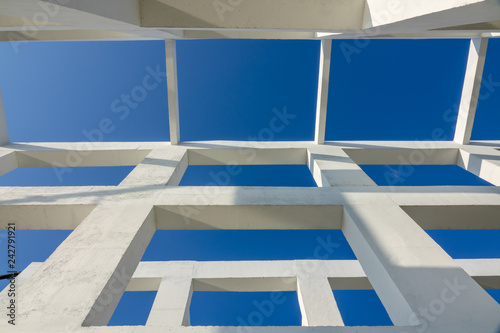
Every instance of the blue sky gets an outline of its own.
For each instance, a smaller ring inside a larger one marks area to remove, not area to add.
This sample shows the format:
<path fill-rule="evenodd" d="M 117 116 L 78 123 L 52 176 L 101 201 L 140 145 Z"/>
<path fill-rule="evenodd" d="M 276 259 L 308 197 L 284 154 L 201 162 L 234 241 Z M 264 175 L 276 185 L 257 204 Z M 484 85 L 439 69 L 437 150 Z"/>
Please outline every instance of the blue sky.
<path fill-rule="evenodd" d="M 34 42 L 24 44 L 20 53 L 14 53 L 9 43 L 0 43 L 0 83 L 11 139 L 20 142 L 75 141 L 169 141 L 164 42 L 160 41 L 131 42 Z M 181 140 L 276 140 L 299 141 L 313 139 L 318 68 L 319 41 L 199 40 L 181 41 L 177 44 Z M 452 140 L 467 56 L 468 40 L 398 40 L 346 41 L 333 41 L 326 140 Z M 355 259 L 354 254 L 339 231 L 230 231 L 156 232 L 143 260 L 288 260 L 309 258 L 318 238 L 331 235 L 341 244 L 332 259 Z M 99 168 L 73 168 L 60 183 L 51 168 L 20 168 L 0 178 L 0 186 L 116 185 L 130 172 L 131 167 Z M 494 38 L 490 42 L 484 74 L 485 80 L 473 130 L 472 139 L 500 139 L 500 82 L 500 41 Z M 500 257 L 496 231 L 434 231 L 427 231 L 453 257 Z M 253 166 L 247 167 L 227 185 L 316 186 L 306 167 L 302 165 L 287 168 Z M 373 291 L 352 292 L 334 291 L 346 324 L 391 324 Z M 19 231 L 19 269 L 24 269 L 30 261 L 44 261 L 71 231 Z M 489 185 L 456 166 L 419 166 L 398 185 Z M 193 318 L 202 324 L 204 319 L 196 309 L 205 302 L 219 300 L 212 310 L 229 309 L 235 297 L 240 297 L 238 313 L 210 317 L 229 324 L 240 316 L 247 320 L 255 300 L 262 301 L 270 296 L 261 294 L 231 295 L 198 293 L 194 298 Z M 147 307 L 133 319 L 125 304 L 152 304 L 155 292 L 139 294 L 126 293 L 112 324 L 128 319 L 140 323 L 147 315 Z M 268 324 L 298 323 L 296 294 L 291 293 Z M 205 185 L 214 180 L 210 173 L 221 171 L 216 167 L 190 166 L 181 185 Z M 379 185 L 387 185 L 387 172 L 402 178 L 396 166 L 362 166 Z M 5 243 L 5 231 L 0 231 L 0 243 Z M 360 310 L 359 305 L 363 299 L 368 305 Z M 0 274 L 7 269 L 1 261 Z M 498 300 L 498 291 L 489 291 Z"/>
<path fill-rule="evenodd" d="M 24 44 L 19 53 L 14 53 L 10 43 L 0 43 L 0 82 L 12 141 L 169 141 L 166 91 L 164 43 L 160 41 L 135 41 L 131 42 L 34 42 Z M 319 41 L 227 40 L 194 40 L 177 42 L 181 139 L 187 140 L 313 140 L 314 128 L 319 47 Z M 450 140 L 453 136 L 467 56 L 468 40 L 379 40 L 363 41 L 333 40 L 326 136 L 327 140 Z M 500 56 L 500 40 L 491 39 L 484 74 L 485 82 L 478 108 L 476 126 L 473 131 L 473 139 L 500 139 L 497 125 L 500 121 L 500 64 L 496 61 Z"/>

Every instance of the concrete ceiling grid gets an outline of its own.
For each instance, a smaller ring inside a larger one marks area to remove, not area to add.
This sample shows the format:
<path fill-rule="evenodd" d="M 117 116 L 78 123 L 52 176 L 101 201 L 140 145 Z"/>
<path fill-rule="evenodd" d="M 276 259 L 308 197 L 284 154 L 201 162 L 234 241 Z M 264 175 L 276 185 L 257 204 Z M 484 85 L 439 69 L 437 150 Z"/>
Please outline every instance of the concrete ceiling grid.
<path fill-rule="evenodd" d="M 112 187 L 0 188 L 0 223 L 3 228 L 10 219 L 20 220 L 19 228 L 69 228 L 75 230 L 44 263 L 33 263 L 19 277 L 19 319 L 15 332 L 158 332 L 168 329 L 172 332 L 236 332 L 234 327 L 189 327 L 189 300 L 193 290 L 262 290 L 271 288 L 297 291 L 303 320 L 302 327 L 253 327 L 252 331 L 265 332 L 496 332 L 500 326 L 500 307 L 480 286 L 498 284 L 498 260 L 454 260 L 424 232 L 423 227 L 438 227 L 442 221 L 435 216 L 479 216 L 480 224 L 486 228 L 499 228 L 493 221 L 500 206 L 500 141 L 469 143 L 488 39 L 499 37 L 500 4 L 493 0 L 412 1 L 408 0 L 318 1 L 304 9 L 302 1 L 230 1 L 217 10 L 210 1 L 190 0 L 63 1 L 5 0 L 0 3 L 0 40 L 22 43 L 28 40 L 126 40 L 165 39 L 171 143 L 93 143 L 89 148 L 77 143 L 9 143 L 5 113 L 0 102 L 0 175 L 18 167 L 57 166 L 138 165 L 118 186 Z M 177 88 L 175 40 L 183 38 L 257 38 L 322 39 L 315 142 L 180 142 Z M 472 38 L 454 142 L 324 142 L 331 38 Z M 232 228 L 247 229 L 257 228 L 247 217 L 258 213 L 275 229 L 341 228 L 358 261 L 206 262 L 139 262 L 156 229 Z M 188 165 L 233 164 L 307 164 L 319 188 L 177 187 Z M 456 164 L 497 186 L 493 187 L 378 187 L 357 164 L 403 164 Z M 395 327 L 345 327 L 330 289 L 334 288 L 375 288 Z M 124 290 L 158 290 L 158 294 L 145 327 L 105 327 Z M 467 221 L 460 220 L 450 228 L 467 228 Z M 336 19 L 320 20 L 325 12 L 332 13 Z M 12 331 L 5 321 L 0 321 L 0 330 Z M 5 291 L 0 294 L 1 307 L 8 301 Z M 313 272 L 304 268 L 312 263 L 317 267 Z M 288 15 L 274 15 L 286 9 Z"/>

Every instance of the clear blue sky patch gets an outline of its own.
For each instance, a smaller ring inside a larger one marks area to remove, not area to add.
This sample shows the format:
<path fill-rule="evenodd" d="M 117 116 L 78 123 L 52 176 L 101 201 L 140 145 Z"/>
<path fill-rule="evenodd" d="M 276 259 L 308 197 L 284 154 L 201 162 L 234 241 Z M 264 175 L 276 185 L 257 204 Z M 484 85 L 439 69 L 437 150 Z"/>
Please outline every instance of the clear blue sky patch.
<path fill-rule="evenodd" d="M 500 258 L 500 230 L 494 229 L 496 230 L 425 230 L 453 259 L 470 259 L 493 258 Z"/>
<path fill-rule="evenodd" d="M 326 132 L 326 140 L 332 141 L 349 140 L 452 140 L 453 138 L 468 54 L 469 41 L 460 39 L 448 40 L 333 40 L 332 49 Z"/>
<path fill-rule="evenodd" d="M 181 141 L 206 140 L 295 141 L 314 139 L 315 112 L 319 58 L 319 41 L 293 40 L 199 40 L 187 41 L 179 40 L 177 45 L 179 98 Z"/>
<path fill-rule="evenodd" d="M 357 260 L 341 230 L 157 230 L 143 256 L 142 261 L 192 260 L 197 261 L 225 261 L 248 260 L 288 260 L 311 259 L 348 260 Z"/>
<path fill-rule="evenodd" d="M 135 141 L 169 141 L 165 53 L 165 45 L 163 41 L 78 41 L 74 42 L 31 42 L 20 45 L 18 53 L 13 52 L 12 43 L 0 43 L 1 60 L 0 65 L 0 84 L 11 142 L 69 142 L 88 141 L 92 142 Z"/>
<path fill-rule="evenodd" d="M 363 171 L 379 186 L 493 186 L 490 183 L 462 168 L 457 165 L 360 165 Z"/>
<path fill-rule="evenodd" d="M 317 185 L 307 165 L 189 165 L 185 172 L 179 186 L 270 186 L 293 187 L 316 187 Z"/>
<path fill-rule="evenodd" d="M 156 291 L 125 291 L 123 294 L 107 326 L 131 326 L 140 325 L 145 326 L 157 293 Z"/>
<path fill-rule="evenodd" d="M 0 176 L 0 186 L 116 186 L 133 170 L 135 166 L 102 166 L 98 167 L 20 167 L 10 172 Z"/>
<path fill-rule="evenodd" d="M 195 291 L 191 300 L 190 317 L 192 326 L 301 326 L 301 314 L 297 296 L 297 292 L 293 291 L 279 292 L 281 291 L 267 292 L 203 292 Z"/>
<path fill-rule="evenodd" d="M 333 293 L 343 320 L 346 327 L 347 326 L 394 326 L 378 296 L 374 290 L 334 290 Z"/>

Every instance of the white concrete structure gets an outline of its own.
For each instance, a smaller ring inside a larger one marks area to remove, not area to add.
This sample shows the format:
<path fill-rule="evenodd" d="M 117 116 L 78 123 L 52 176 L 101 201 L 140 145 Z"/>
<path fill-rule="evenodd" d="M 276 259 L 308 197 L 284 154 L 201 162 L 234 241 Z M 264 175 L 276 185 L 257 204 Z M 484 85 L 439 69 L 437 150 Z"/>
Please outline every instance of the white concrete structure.
<path fill-rule="evenodd" d="M 302 327 L 252 327 L 253 332 L 451 333 L 466 332 L 498 333 L 500 329 L 500 306 L 482 288 L 500 288 L 500 260 L 453 260 L 423 229 L 500 229 L 500 141 L 469 143 L 488 39 L 500 36 L 500 3 L 496 0 L 310 0 L 251 0 L 78 0 L 1 0 L 0 5 L 0 40 L 14 41 L 13 47 L 19 51 L 27 40 L 122 39 L 166 39 L 166 54 L 171 142 L 85 143 L 10 143 L 2 102 L 0 106 L 0 176 L 19 167 L 60 167 L 137 165 L 119 186 L 57 187 L 0 187 L 0 227 L 14 220 L 18 229 L 68 229 L 75 230 L 44 263 L 33 263 L 16 279 L 18 289 L 16 326 L 9 325 L 3 313 L 0 320 L 0 332 L 41 332 L 124 333 L 189 332 L 220 333 L 241 332 L 237 327 L 189 327 L 189 306 L 192 293 L 197 290 L 262 291 L 296 291 L 302 316 Z M 177 38 L 268 38 L 323 39 L 319 71 L 316 133 L 314 142 L 241 142 L 233 141 L 181 142 L 175 48 Z M 331 38 L 468 38 L 472 39 L 455 140 L 415 142 L 325 142 Z M 230 262 L 139 262 L 156 229 L 341 229 L 358 260 L 328 260 L 329 250 L 313 253 L 318 260 Z M 177 187 L 188 165 L 303 164 L 308 166 L 319 188 L 229 187 Z M 358 164 L 455 164 L 496 185 L 491 187 L 378 187 L 362 170 Z M 376 291 L 395 326 L 387 327 L 346 327 L 331 289 L 372 289 Z M 157 295 L 145 326 L 106 327 L 125 290 L 157 290 Z M 6 290 L 0 293 L 0 308 L 5 309 L 9 300 Z"/>

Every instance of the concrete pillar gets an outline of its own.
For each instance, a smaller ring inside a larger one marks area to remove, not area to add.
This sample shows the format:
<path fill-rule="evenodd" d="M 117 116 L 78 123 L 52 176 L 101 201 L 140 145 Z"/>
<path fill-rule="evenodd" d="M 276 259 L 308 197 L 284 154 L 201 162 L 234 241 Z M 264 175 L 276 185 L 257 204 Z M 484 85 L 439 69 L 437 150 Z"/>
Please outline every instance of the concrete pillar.
<path fill-rule="evenodd" d="M 470 141 L 475 115 L 479 98 L 480 91 L 489 38 L 472 38 L 470 42 L 469 54 L 462 92 L 455 134 L 454 141 L 463 144 L 468 144 Z"/>
<path fill-rule="evenodd" d="M 169 116 L 169 122 L 170 140 L 172 145 L 176 145 L 180 143 L 179 107 L 178 88 L 177 67 L 176 40 L 165 40 L 166 67 L 167 77 L 168 110 Z"/>
<path fill-rule="evenodd" d="M 319 187 L 340 186 L 377 186 L 371 179 L 342 149 L 329 146 L 318 146 L 308 149 L 308 165 L 313 176 Z"/>
<path fill-rule="evenodd" d="M 189 311 L 191 299 L 193 291 L 192 284 L 192 280 L 190 276 L 184 277 L 164 277 L 162 280 L 153 305 L 146 326 L 171 326 L 175 327 L 182 326 L 189 326 L 190 322 L 189 317 Z"/>
<path fill-rule="evenodd" d="M 328 96 L 329 86 L 330 68 L 331 56 L 332 40 L 322 40 L 320 48 L 320 60 L 319 65 L 318 86 L 317 97 L 316 114 L 315 137 L 315 142 L 318 144 L 324 144 L 325 140 Z"/>
<path fill-rule="evenodd" d="M 341 316 L 336 302 L 330 285 L 326 277 L 316 277 L 298 276 L 297 281 L 297 294 L 302 315 L 302 326 L 345 326 Z"/>
<path fill-rule="evenodd" d="M 398 206 L 387 199 L 380 198 L 377 203 L 350 205 L 345 206 L 343 231 L 352 248 L 395 325 L 420 325 L 420 329 L 432 328 L 436 331 L 445 332 L 460 332 L 469 331 L 494 332 L 500 325 L 500 306 L 436 243 Z"/>
<path fill-rule="evenodd" d="M 28 281 L 19 289 L 17 299 L 18 309 L 17 328 L 37 327 L 37 331 L 49 329 L 55 332 L 59 329 L 69 331 L 81 326 L 106 325 L 144 252 L 155 230 L 155 216 L 151 205 L 136 203 L 109 203 L 99 205 L 92 212 L 54 252 Z M 6 321 L 1 320 L 0 331 L 8 330 Z"/>
<path fill-rule="evenodd" d="M 6 119 L 2 96 L 1 93 L 1 89 L 0 91 L 0 146 L 9 143 L 10 140 L 9 137 L 8 129 Z"/>
<path fill-rule="evenodd" d="M 134 169 L 120 184 L 120 186 L 177 186 L 179 183 L 188 165 L 187 149 L 182 147 L 168 147 L 165 149 L 159 149 L 151 151 L 143 161 L 137 165 Z"/>

